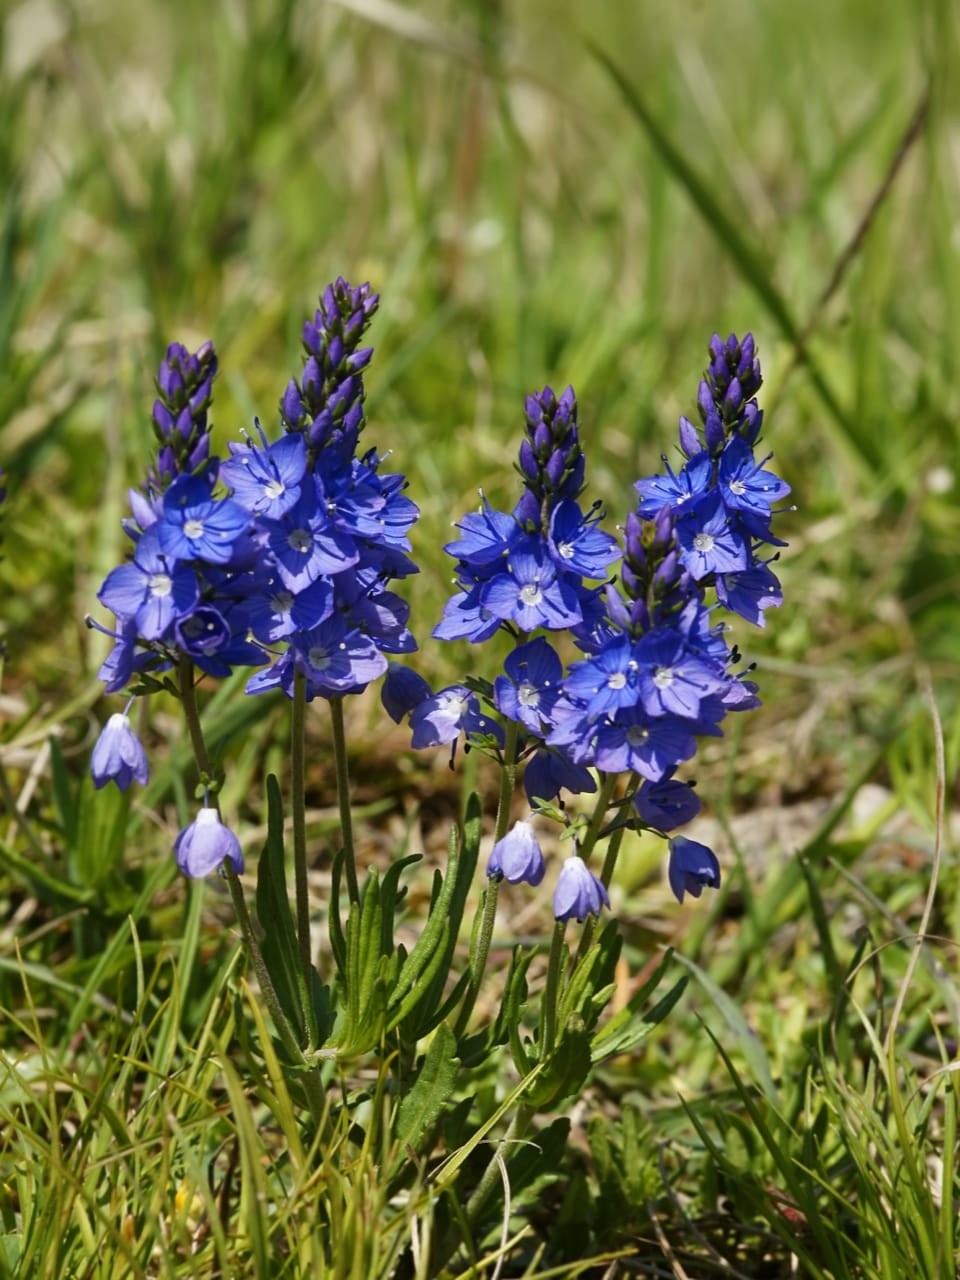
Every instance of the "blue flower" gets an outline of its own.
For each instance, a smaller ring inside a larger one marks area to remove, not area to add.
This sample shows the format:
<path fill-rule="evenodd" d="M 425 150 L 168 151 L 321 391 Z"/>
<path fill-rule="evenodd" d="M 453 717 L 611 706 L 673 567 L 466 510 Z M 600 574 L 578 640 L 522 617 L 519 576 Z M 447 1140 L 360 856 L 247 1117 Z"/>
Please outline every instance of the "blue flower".
<path fill-rule="evenodd" d="M 532 824 L 526 821 L 518 821 L 506 835 L 494 845 L 487 866 L 486 875 L 491 878 L 499 876 L 513 883 L 525 882 L 534 887 L 540 884 L 545 874 L 545 861 Z"/>
<path fill-rule="evenodd" d="M 733 436 L 727 443 L 720 457 L 718 477 L 718 487 L 725 506 L 730 510 L 741 510 L 765 517 L 770 515 L 772 505 L 791 493 L 790 486 L 774 473 L 763 469 L 763 463 L 755 461 L 752 448 L 740 436 Z"/>
<path fill-rule="evenodd" d="M 718 888 L 720 884 L 720 866 L 715 854 L 706 846 L 683 836 L 676 836 L 668 842 L 669 851 L 668 878 L 671 889 L 681 904 L 685 891 L 698 899 L 704 887 Z"/>
<path fill-rule="evenodd" d="M 609 772 L 633 771 L 653 782 L 658 781 L 671 772 L 681 761 L 691 758 L 695 753 L 694 724 L 679 717 L 670 715 L 649 717 L 638 707 L 619 711 L 614 718 L 602 720 L 595 730 L 594 761 L 599 768 Z"/>
<path fill-rule="evenodd" d="M 743 572 L 749 567 L 750 556 L 748 547 L 742 535 L 731 525 L 719 493 L 712 492 L 697 501 L 677 523 L 677 535 L 683 555 L 683 563 L 695 580 L 699 581 L 711 573 Z"/>
<path fill-rule="evenodd" d="M 468 735 L 492 735 L 500 741 L 504 740 L 502 731 L 497 723 L 481 713 L 478 697 L 463 685 L 452 685 L 418 703 L 411 712 L 412 746 L 417 749 L 454 742 L 462 732 Z"/>
<path fill-rule="evenodd" d="M 444 640 L 466 639 L 473 643 L 480 643 L 492 637 L 500 628 L 500 618 L 484 607 L 480 601 L 481 589 L 477 587 L 470 592 L 458 592 L 446 602 L 442 619 L 433 629 L 432 637 Z"/>
<path fill-rule="evenodd" d="M 237 503 L 229 499 L 213 499 L 206 479 L 194 476 L 180 476 L 172 483 L 163 498 L 163 518 L 156 525 L 161 551 L 180 560 L 201 559 L 213 564 L 226 564 L 231 558 L 233 545 L 249 526 L 249 514 Z"/>
<path fill-rule="evenodd" d="M 574 917 L 581 923 L 589 913 L 598 915 L 603 905 L 610 906 L 607 890 L 600 879 L 593 874 L 579 856 L 573 855 L 564 862 L 553 896 L 553 910 L 556 921 L 566 921 Z"/>
<path fill-rule="evenodd" d="M 109 781 L 114 781 L 122 792 L 126 790 L 133 779 L 145 786 L 148 780 L 149 768 L 145 751 L 134 731 L 126 714 L 118 712 L 111 715 L 102 730 L 93 750 L 90 767 L 95 786 L 99 790 Z"/>
<path fill-rule="evenodd" d="M 262 447 L 258 447 L 249 439 L 242 445 L 229 443 L 232 457 L 221 465 L 219 477 L 233 489 L 235 501 L 250 513 L 276 519 L 286 513 L 298 500 L 307 465 L 306 447 L 303 434 L 291 431 L 269 446 L 261 430 Z"/>
<path fill-rule="evenodd" d="M 564 684 L 564 689 L 571 701 L 582 706 L 590 717 L 636 705 L 639 665 L 636 656 L 634 643 L 628 635 L 618 634 L 601 651 L 592 657 L 572 664 Z"/>
<path fill-rule="evenodd" d="M 645 781 L 634 797 L 633 804 L 642 822 L 647 826 L 663 832 L 670 831 L 691 821 L 700 811 L 700 802 L 691 784 L 672 778 L 666 778 L 656 782 Z"/>
<path fill-rule="evenodd" d="M 180 832 L 175 843 L 174 850 L 179 868 L 186 875 L 193 878 L 201 878 L 219 869 L 225 860 L 229 861 L 234 871 L 239 874 L 243 872 L 244 861 L 238 838 L 229 828 L 222 824 L 215 808 L 204 807 L 199 812 L 194 822 Z"/>
<path fill-rule="evenodd" d="M 285 585 L 293 592 L 301 591 L 323 574 L 336 574 L 357 564 L 359 555 L 354 538 L 331 522 L 318 503 L 316 492 L 312 486 L 303 492 L 295 505 L 276 520 L 268 519 L 260 521 L 260 528 L 266 532 L 268 545 L 276 560 L 279 573 Z"/>
<path fill-rule="evenodd" d="M 712 664 L 686 647 L 682 637 L 672 630 L 660 628 L 643 637 L 637 644 L 636 655 L 640 664 L 639 697 L 644 710 L 652 717 L 669 713 L 694 719 L 698 714 L 701 701 L 710 694 L 721 692 L 726 686 L 726 678 L 718 673 Z"/>
<path fill-rule="evenodd" d="M 370 638 L 349 627 L 341 615 L 335 614 L 311 630 L 293 633 L 288 639 L 289 649 L 272 667 L 251 677 L 246 686 L 246 693 L 253 694 L 280 687 L 289 697 L 293 697 L 295 672 L 299 670 L 305 676 L 307 700 L 358 692 L 386 671 L 388 663 Z"/>
<path fill-rule="evenodd" d="M 481 589 L 480 598 L 483 607 L 500 619 L 514 622 L 523 631 L 529 632 L 541 627 L 552 630 L 565 629 L 581 622 L 583 614 L 572 586 L 558 574 L 553 563 L 536 543 L 530 540 L 512 552 L 505 565 L 505 570 L 494 577 Z"/>
<path fill-rule="evenodd" d="M 192 569 L 161 550 L 155 524 L 141 536 L 134 553 L 133 561 L 110 572 L 97 597 L 121 619 L 135 618 L 140 636 L 148 640 L 161 638 L 172 622 L 190 612 L 196 603 L 198 592 L 197 581 Z"/>
<path fill-rule="evenodd" d="M 584 516 L 578 504 L 571 500 L 564 500 L 556 506 L 550 519 L 548 549 L 560 568 L 587 578 L 601 578 L 619 557 L 619 550 L 615 539 L 596 527 L 601 515 L 595 508 L 589 516 Z"/>
<path fill-rule="evenodd" d="M 574 794 L 595 793 L 597 789 L 596 782 L 588 769 L 571 761 L 557 750 L 544 747 L 537 750 L 526 763 L 523 782 L 528 801 L 533 806 L 537 800 L 549 801 L 557 798 L 562 788 Z"/>
<path fill-rule="evenodd" d="M 777 607 L 782 603 L 782 589 L 778 579 L 765 563 L 759 562 L 743 572 L 716 575 L 717 598 L 724 607 L 760 627 L 765 627 L 764 611 L 768 608 Z"/>
<path fill-rule="evenodd" d="M 412 669 L 391 661 L 381 688 L 381 703 L 394 722 L 399 724 L 403 717 L 426 699 L 432 697 L 432 691 L 426 680 Z"/>
<path fill-rule="evenodd" d="M 701 451 L 694 456 L 675 474 L 664 456 L 667 476 L 656 475 L 638 480 L 634 486 L 641 495 L 638 511 L 642 517 L 653 518 L 665 505 L 678 514 L 686 509 L 709 489 L 712 473 L 712 461 L 709 452 Z"/>
<path fill-rule="evenodd" d="M 258 639 L 264 642 L 274 642 L 291 635 L 296 631 L 308 631 L 327 619 L 333 611 L 333 590 L 329 581 L 321 578 L 295 593 L 276 577 L 271 577 L 261 590 L 249 598 L 246 607 L 249 628 Z"/>
<path fill-rule="evenodd" d="M 466 514 L 456 526 L 460 531 L 463 537 L 444 545 L 444 551 L 472 568 L 478 568 L 495 564 L 505 558 L 521 536 L 521 531 L 514 517 L 491 508 L 484 497 L 481 511 Z"/>
<path fill-rule="evenodd" d="M 504 661 L 506 676 L 498 676 L 494 684 L 494 703 L 504 716 L 520 722 L 533 734 L 541 735 L 544 721 L 548 721 L 559 692 L 563 672 L 560 659 L 544 638 L 539 637 L 513 650 Z"/>

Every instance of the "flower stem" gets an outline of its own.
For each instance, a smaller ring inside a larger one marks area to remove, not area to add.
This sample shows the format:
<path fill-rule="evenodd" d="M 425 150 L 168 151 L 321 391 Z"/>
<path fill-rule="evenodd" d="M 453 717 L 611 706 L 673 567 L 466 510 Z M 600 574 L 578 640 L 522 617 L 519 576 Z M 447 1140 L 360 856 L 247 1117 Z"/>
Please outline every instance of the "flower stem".
<path fill-rule="evenodd" d="M 239 877 L 227 859 L 223 868 L 245 947 L 249 956 L 264 1000 L 287 1052 L 299 1067 L 309 1066 L 295 1034 L 284 1012 L 267 968 L 248 909 Z M 203 733 L 193 679 L 193 668 L 189 658 L 181 657 L 178 668 L 178 682 L 181 701 L 196 763 L 202 775 L 211 777 L 212 767 Z M 304 1072 L 305 1085 L 313 1117 L 318 1120 L 323 1113 L 323 1091 L 317 1068 Z M 210 798 L 219 815 L 219 796 L 215 792 Z"/>
<path fill-rule="evenodd" d="M 500 876 L 495 876 L 489 880 L 483 895 L 482 913 L 476 947 L 469 959 L 470 980 L 454 1026 L 454 1031 L 457 1036 L 462 1035 L 470 1018 L 483 977 L 494 929 L 500 882 Z"/>
<path fill-rule="evenodd" d="M 330 703 L 342 844 L 349 899 L 352 904 L 360 904 L 360 895 L 357 873 L 349 789 L 349 779 L 343 709 L 343 697 L 330 697 Z"/>
<path fill-rule="evenodd" d="M 462 1036 L 475 1004 L 486 967 L 495 921 L 500 882 L 499 876 L 489 880 L 483 899 L 483 914 L 480 928 L 476 936 L 476 945 L 469 958 L 470 979 L 454 1026 L 455 1034 Z M 504 837 L 509 822 L 511 804 L 516 781 L 517 753 L 520 725 L 513 720 L 507 723 L 503 762 L 501 766 L 498 806 L 494 837 L 494 844 Z"/>
<path fill-rule="evenodd" d="M 621 825 L 610 837 L 600 875 L 601 880 L 605 887 L 609 888 L 626 828 Z M 590 915 L 586 921 L 576 953 L 575 967 L 586 953 L 592 942 L 596 927 L 597 917 Z M 640 785 L 640 778 L 634 773 L 630 777 L 624 799 L 629 801 Z"/>
<path fill-rule="evenodd" d="M 307 993 L 311 988 L 312 976 L 310 932 L 309 894 L 307 868 L 305 801 L 305 676 L 297 669 L 294 676 L 294 692 L 291 715 L 291 796 L 297 929 L 300 962 Z"/>
<path fill-rule="evenodd" d="M 581 859 L 587 863 L 598 839 L 611 801 L 615 791 L 619 775 L 615 773 L 601 773 L 601 785 L 587 831 L 577 851 Z"/>
<path fill-rule="evenodd" d="M 512 720 L 507 723 L 503 763 L 501 767 L 500 786 L 494 840 L 494 844 L 504 837 L 509 823 L 511 804 L 516 783 L 517 761 L 517 753 L 520 726 L 518 722 Z"/>

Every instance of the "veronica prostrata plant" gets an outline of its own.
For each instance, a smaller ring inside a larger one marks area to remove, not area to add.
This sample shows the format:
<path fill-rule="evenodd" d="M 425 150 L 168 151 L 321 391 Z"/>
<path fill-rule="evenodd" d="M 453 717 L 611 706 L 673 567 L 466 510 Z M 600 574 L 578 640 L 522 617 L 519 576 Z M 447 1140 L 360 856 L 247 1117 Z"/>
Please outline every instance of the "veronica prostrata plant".
<path fill-rule="evenodd" d="M 314 318 L 304 325 L 305 365 L 282 393 L 275 440 L 259 425 L 222 460 L 211 451 L 208 414 L 218 359 L 209 343 L 193 353 L 173 343 L 160 367 L 152 420 L 158 448 L 142 487 L 131 491 L 130 554 L 105 580 L 98 598 L 115 616 L 112 651 L 100 671 L 107 693 L 126 692 L 127 706 L 109 717 L 92 756 L 95 785 L 145 783 L 149 764 L 129 718 L 129 701 L 165 691 L 179 699 L 196 760 L 198 811 L 175 841 L 176 862 L 188 877 L 225 876 L 260 990 L 282 1045 L 283 1061 L 311 1124 L 322 1132 L 338 1111 L 357 1124 L 346 1083 L 356 1060 L 376 1059 L 389 1077 L 388 1131 L 398 1153 L 392 1175 L 402 1184 L 407 1155 L 429 1156 L 472 1076 L 510 1060 L 520 1080 L 510 1097 L 510 1136 L 580 1091 L 596 1063 L 635 1046 L 681 995 L 682 979 L 649 1012 L 645 1007 L 667 964 L 617 1016 L 603 1020 L 621 944 L 614 920 L 598 928 L 626 831 L 653 830 L 667 841 L 667 879 L 679 900 L 720 884 L 720 866 L 712 849 L 676 833 L 701 807 L 690 782 L 679 776 L 704 736 L 718 736 L 726 714 L 757 706 L 757 688 L 727 640 L 725 613 L 762 626 L 766 609 L 781 602 L 772 519 L 790 489 L 755 455 L 764 419 L 755 399 L 762 382 L 753 337 L 712 338 L 697 400 L 701 425 L 681 418 L 679 464 L 636 482 L 637 499 L 615 536 L 603 528 L 603 504 L 585 500 L 585 458 L 574 391 L 543 390 L 525 401 L 517 504 L 508 512 L 481 505 L 461 518 L 446 550 L 456 562 L 456 589 L 432 635 L 479 646 L 504 632 L 512 645 L 499 671 L 472 672 L 437 693 L 415 670 L 391 659 L 415 650 L 408 605 L 390 585 L 417 571 L 408 537 L 419 511 L 375 447 L 362 451 L 365 376 L 373 351 L 362 344 L 378 295 L 340 279 L 326 289 Z M 459 940 L 478 864 L 485 805 L 471 796 L 411 949 L 396 942 L 395 925 L 413 858 L 399 858 L 385 870 L 357 867 L 342 701 L 383 676 L 382 705 L 396 723 L 408 717 L 414 748 L 465 745 L 495 760 L 500 783 L 485 885 L 468 941 Z M 277 780 L 268 779 L 269 834 L 258 864 L 255 920 L 245 898 L 241 844 L 218 807 L 224 777 L 205 740 L 197 686 L 247 666 L 246 695 L 280 691 L 290 702 L 290 787 L 285 807 Z M 318 698 L 330 708 L 341 834 L 326 911 L 330 949 L 312 953 L 305 792 L 305 709 Z M 539 946 L 517 946 L 505 977 L 488 970 L 502 881 L 538 890 L 548 872 L 541 842 L 550 823 L 570 847 L 552 887 L 555 925 L 536 1004 L 529 1002 L 528 980 Z M 439 1257 L 450 1255 L 464 1229 L 475 1229 L 501 1176 L 493 1161 L 474 1173 L 464 1214 L 438 1234 Z M 479 1122 L 456 1158 L 435 1176 L 436 1187 L 450 1185 L 487 1130 Z M 294 889 L 291 909 L 285 879 L 284 806 L 291 816 Z M 475 1018 L 479 993 L 499 983 L 493 1016 Z M 517 785 L 522 785 L 527 812 L 514 820 Z M 565 941 L 571 920 L 581 925 L 573 952 Z"/>

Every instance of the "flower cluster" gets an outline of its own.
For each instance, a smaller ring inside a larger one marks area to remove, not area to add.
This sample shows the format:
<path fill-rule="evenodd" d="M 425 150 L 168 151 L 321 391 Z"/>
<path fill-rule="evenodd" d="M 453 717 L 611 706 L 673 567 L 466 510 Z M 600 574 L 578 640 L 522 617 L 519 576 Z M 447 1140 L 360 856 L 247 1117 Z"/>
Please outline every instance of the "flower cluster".
<path fill-rule="evenodd" d="M 280 402 L 285 434 L 272 446 L 263 438 L 231 446 L 232 457 L 221 468 L 221 476 L 253 521 L 261 588 L 248 606 L 250 631 L 264 646 L 282 642 L 286 647 L 274 663 L 247 683 L 249 694 L 278 687 L 291 697 L 297 672 L 304 678 L 307 700 L 357 692 L 387 670 L 387 654 L 409 653 L 417 646 L 407 625 L 409 606 L 387 584 L 418 571 L 410 556 L 409 532 L 419 510 L 406 496 L 403 475 L 380 471 L 384 459 L 374 450 L 355 456 L 364 421 L 364 374 L 373 350 L 359 345 L 380 300 L 367 285 L 352 289 L 342 278 L 326 289 L 314 319 L 304 325 L 305 364 L 299 381 L 291 380 Z"/>
<path fill-rule="evenodd" d="M 589 636 L 602 610 L 597 589 L 588 583 L 602 577 L 619 556 L 615 539 L 597 527 L 603 514 L 597 503 L 585 513 L 578 500 L 583 487 L 585 462 L 579 436 L 578 407 L 571 387 L 558 398 L 549 386 L 525 401 L 525 433 L 517 462 L 524 489 L 512 512 L 496 511 L 482 498 L 480 511 L 466 515 L 457 525 L 460 536 L 444 548 L 457 562 L 457 587 L 433 633 L 438 639 L 482 642 L 503 628 L 518 642 L 493 690 L 493 706 L 506 718 L 520 723 L 525 736 L 523 751 L 529 759 L 525 780 L 529 796 L 554 797 L 563 785 L 574 792 L 595 790 L 590 774 L 544 746 L 544 727 L 559 690 L 563 664 L 542 636 L 526 644 L 525 637 L 538 629 Z M 397 721 L 409 710 L 415 748 L 455 742 L 459 734 L 503 744 L 501 726 L 482 713 L 476 692 L 458 684 L 431 694 L 427 686 L 417 687 L 399 667 L 390 669 L 384 689 L 384 705 Z"/>
<path fill-rule="evenodd" d="M 690 785 L 673 776 L 696 752 L 698 737 L 721 734 L 726 713 L 757 706 L 756 686 L 734 670 L 740 655 L 729 647 L 705 593 L 712 587 L 720 606 L 762 626 L 764 610 L 781 602 L 780 587 L 761 548 L 782 545 L 771 531 L 772 515 L 790 488 L 753 456 L 763 420 L 755 396 L 762 382 L 753 338 L 714 338 L 698 397 L 703 429 L 681 418 L 682 467 L 636 482 L 640 502 L 623 523 L 620 581 L 592 587 L 618 557 L 613 540 L 598 527 L 599 504 L 586 515 L 576 501 L 585 475 L 572 389 L 557 401 L 549 390 L 527 401 L 527 428 L 519 459 L 525 491 L 511 516 L 487 506 L 460 522 L 461 537 L 445 549 L 456 558 L 460 592 L 450 601 L 435 636 L 482 641 L 503 627 L 518 641 L 490 690 L 491 707 L 519 727 L 517 760 L 527 760 L 524 781 L 530 803 L 553 801 L 562 791 L 594 791 L 593 770 L 605 777 L 628 775 L 633 814 L 619 823 L 667 833 L 695 817 L 700 804 Z M 398 698 L 395 710 L 411 710 L 415 747 L 445 741 L 477 724 L 482 712 L 479 696 L 457 685 L 458 716 L 440 720 L 439 709 L 453 697 L 451 689 L 434 696 L 392 673 L 387 683 L 406 681 L 406 702 Z M 566 862 L 553 900 L 557 919 L 582 918 L 607 902 L 605 887 L 578 856 Z M 678 898 L 720 881 L 715 854 L 695 842 L 678 838 L 670 843 L 669 881 Z M 538 883 L 539 863 L 529 855 L 529 832 L 514 830 L 497 845 L 487 874 Z M 568 631 L 584 656 L 564 667 L 558 652 L 540 631 Z M 421 730 L 425 719 L 435 727 L 432 737 Z"/>
<path fill-rule="evenodd" d="M 216 494 L 219 463 L 210 453 L 210 428 L 207 417 L 218 360 L 210 343 L 192 354 L 179 344 L 171 344 L 159 369 L 152 424 L 160 446 L 143 490 L 130 491 L 132 516 L 123 526 L 135 545 L 130 560 L 111 571 L 97 595 L 100 601 L 116 615 L 115 646 L 99 672 L 108 693 L 124 689 L 136 674 L 165 670 L 182 655 L 207 674 L 223 677 L 238 665 L 257 665 L 263 661 L 260 651 L 247 640 L 248 624 L 245 604 L 255 578 L 256 548 L 250 535 L 248 514 L 236 501 Z"/>
<path fill-rule="evenodd" d="M 158 376 L 153 422 L 160 448 L 144 489 L 131 491 L 132 517 L 124 525 L 135 546 L 129 561 L 110 572 L 97 597 L 116 615 L 115 644 L 100 673 L 109 693 L 125 688 L 132 680 L 182 663 L 219 678 L 242 666 L 268 666 L 247 682 L 250 695 L 278 687 L 291 697 L 299 673 L 306 700 L 358 692 L 387 669 L 387 657 L 417 648 L 407 624 L 409 607 L 388 585 L 416 571 L 407 534 L 419 511 L 405 495 L 405 477 L 381 470 L 384 459 L 374 449 L 356 456 L 364 419 L 364 374 L 373 350 L 360 344 L 379 301 L 368 285 L 353 288 L 340 278 L 325 290 L 315 316 L 304 325 L 305 364 L 299 380 L 291 379 L 280 401 L 283 435 L 271 444 L 257 423 L 257 437 L 232 446 L 225 462 L 212 455 L 207 415 L 218 361 L 209 343 L 192 354 L 178 343 L 169 347 Z M 125 716 L 111 717 L 91 762 L 95 783 L 146 781 L 146 762 Z M 196 868 L 206 861 L 189 853 L 196 843 L 187 840 L 182 865 Z"/>

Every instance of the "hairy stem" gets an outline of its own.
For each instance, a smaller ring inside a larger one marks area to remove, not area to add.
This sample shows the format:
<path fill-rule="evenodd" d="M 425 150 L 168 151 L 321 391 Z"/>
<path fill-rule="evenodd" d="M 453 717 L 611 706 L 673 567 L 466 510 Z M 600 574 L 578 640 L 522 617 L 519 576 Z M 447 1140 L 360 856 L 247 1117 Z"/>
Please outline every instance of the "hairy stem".
<path fill-rule="evenodd" d="M 360 898 L 353 834 L 349 779 L 342 697 L 331 697 L 330 703 L 342 845 L 344 853 L 344 863 L 347 881 L 348 895 L 352 904 L 359 904 Z"/>
<path fill-rule="evenodd" d="M 285 1048 L 293 1061 L 303 1068 L 308 1065 L 295 1033 L 284 1012 L 264 959 L 249 912 L 239 878 L 229 861 L 225 861 L 223 868 L 245 947 L 253 967 L 262 996 Z M 189 658 L 181 657 L 178 668 L 178 685 L 186 723 L 197 767 L 203 776 L 211 777 L 212 767 L 202 728 L 193 679 L 193 668 Z M 317 1121 L 323 1115 L 323 1091 L 317 1068 L 305 1072 L 304 1079 L 312 1114 Z M 210 798 L 219 815 L 219 797 L 215 792 Z"/>
<path fill-rule="evenodd" d="M 489 881 L 484 895 L 482 923 L 476 937 L 476 947 L 471 949 L 469 960 L 470 979 L 454 1027 L 455 1033 L 459 1036 L 464 1032 L 475 1004 L 486 967 L 495 920 L 500 878 L 496 876 Z M 503 838 L 509 823 L 511 804 L 516 781 L 518 743 L 520 726 L 515 720 L 507 723 L 503 762 L 501 766 L 497 816 L 493 843 Z"/>
<path fill-rule="evenodd" d="M 291 715 L 291 797 L 297 929 L 300 963 L 307 992 L 312 987 L 309 897 L 307 866 L 305 801 L 305 676 L 297 669 L 294 678 L 294 692 Z"/>

